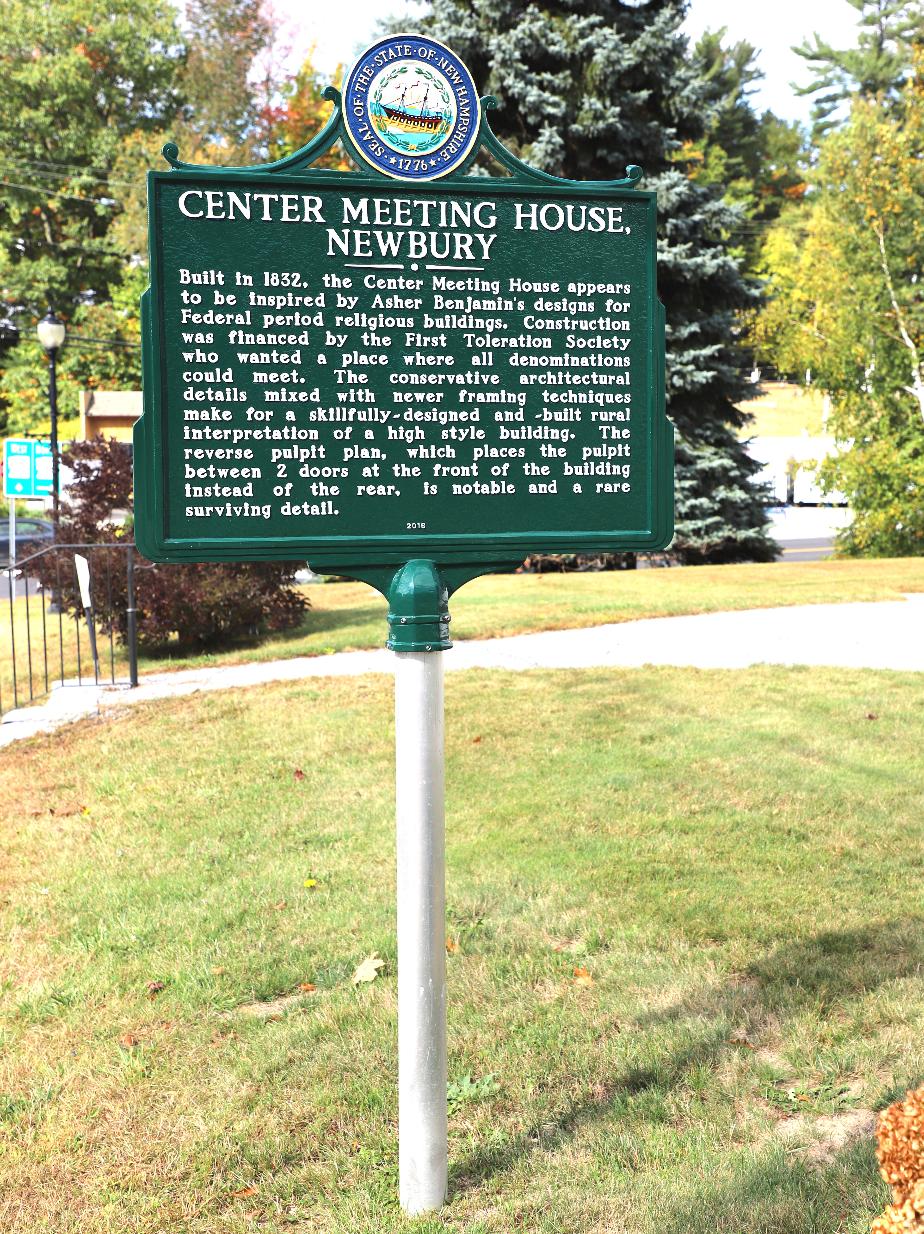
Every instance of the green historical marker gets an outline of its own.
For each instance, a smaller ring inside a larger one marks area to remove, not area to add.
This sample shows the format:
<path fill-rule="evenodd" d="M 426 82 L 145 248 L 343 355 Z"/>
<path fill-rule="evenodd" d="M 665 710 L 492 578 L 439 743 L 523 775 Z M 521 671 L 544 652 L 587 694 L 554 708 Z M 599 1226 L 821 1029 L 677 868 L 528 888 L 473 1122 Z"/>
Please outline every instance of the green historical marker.
<path fill-rule="evenodd" d="M 360 172 L 324 171 L 311 165 L 339 136 L 352 145 L 341 99 L 332 92 L 336 113 L 324 133 L 300 153 L 265 167 L 234 169 L 186 166 L 166 147 L 173 170 L 149 173 L 151 285 L 144 304 L 144 414 L 135 431 L 138 546 L 150 559 L 166 561 L 306 559 L 314 566 L 381 580 L 411 558 L 429 558 L 459 579 L 535 552 L 650 550 L 666 547 L 672 533 L 673 433 L 663 411 L 663 312 L 656 298 L 655 195 L 634 188 L 641 171 L 607 184 L 564 182 L 524 166 L 499 144 L 487 125 L 491 99 L 480 105 L 480 143 L 468 142 L 469 162 L 480 145 L 512 172 L 505 178 L 460 175 L 409 183 L 359 160 Z"/>
<path fill-rule="evenodd" d="M 551 176 L 521 163 L 491 132 L 492 98 L 480 99 L 466 66 L 442 43 L 404 33 L 375 44 L 353 66 L 325 130 L 297 154 L 260 167 L 201 167 L 180 162 L 176 146 L 163 149 L 172 170 L 148 174 L 151 285 L 143 300 L 144 414 L 135 428 L 136 537 L 139 550 L 156 562 L 307 560 L 314 569 L 365 579 L 390 598 L 388 646 L 397 651 L 399 1042 L 401 1202 L 411 1214 L 439 1206 L 446 1187 L 445 1000 L 442 777 L 442 656 L 449 643 L 448 594 L 470 578 L 519 563 L 530 552 L 652 551 L 667 546 L 673 532 L 673 433 L 664 411 L 664 314 L 656 294 L 656 195 L 637 189 L 641 168 L 611 182 L 572 182 Z M 357 171 L 327 171 L 313 165 L 340 138 Z M 480 150 L 509 175 L 468 174 Z"/>

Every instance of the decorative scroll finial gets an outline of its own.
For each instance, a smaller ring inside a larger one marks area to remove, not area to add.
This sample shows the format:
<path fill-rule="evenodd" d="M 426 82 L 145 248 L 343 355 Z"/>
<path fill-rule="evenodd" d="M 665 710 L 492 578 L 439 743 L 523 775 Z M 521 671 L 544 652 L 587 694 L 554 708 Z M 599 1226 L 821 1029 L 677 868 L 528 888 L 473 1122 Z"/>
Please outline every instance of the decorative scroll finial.
<path fill-rule="evenodd" d="M 351 154 L 355 150 L 343 119 L 343 101 L 341 92 L 330 84 L 323 90 L 323 97 L 334 105 L 333 111 L 322 131 L 298 151 L 281 159 L 267 163 L 232 167 L 203 165 L 181 161 L 177 145 L 172 141 L 164 145 L 162 153 L 172 169 L 225 176 L 237 172 L 253 172 L 297 174 L 307 177 L 320 174 L 358 181 L 372 179 L 389 181 L 389 177 L 359 159 L 364 170 L 348 172 L 312 167 L 340 139 Z M 525 184 L 534 183 L 577 186 L 584 192 L 635 187 L 643 177 L 642 168 L 634 164 L 627 165 L 625 177 L 610 180 L 590 181 L 576 181 L 550 174 L 523 161 L 505 146 L 492 130 L 488 113 L 500 107 L 497 98 L 488 94 L 481 99 L 481 121 L 478 136 L 461 170 L 466 173 L 480 150 L 484 150 L 509 172 L 514 181 Z M 446 177 L 454 183 L 477 180 L 483 183 L 484 178 L 462 174 Z"/>

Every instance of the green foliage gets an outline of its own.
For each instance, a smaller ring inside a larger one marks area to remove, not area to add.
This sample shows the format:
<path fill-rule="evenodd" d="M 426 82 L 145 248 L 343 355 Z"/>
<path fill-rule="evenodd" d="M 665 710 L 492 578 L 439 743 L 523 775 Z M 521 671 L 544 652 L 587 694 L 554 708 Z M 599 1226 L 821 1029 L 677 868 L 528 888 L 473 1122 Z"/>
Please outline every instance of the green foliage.
<path fill-rule="evenodd" d="M 66 318 L 83 302 L 105 299 L 122 272 L 124 257 L 112 244 L 108 230 L 120 209 L 121 183 L 113 171 L 120 144 L 131 132 L 156 130 L 178 106 L 177 77 L 183 53 L 172 5 L 163 0 L 57 0 L 52 4 L 36 4 L 23 0 L 5 0 L 0 28 L 0 69 L 3 79 L 3 105 L 0 112 L 0 285 L 7 313 L 41 315 L 50 302 Z"/>
<path fill-rule="evenodd" d="M 766 249 L 767 273 L 773 279 L 774 297 L 755 328 L 756 344 L 782 368 L 810 368 L 815 382 L 831 395 L 833 408 L 829 424 L 842 443 L 841 452 L 825 466 L 826 483 L 848 494 L 856 520 L 841 542 L 845 552 L 889 555 L 924 552 L 924 304 L 920 294 L 921 254 L 924 249 L 924 79 L 916 74 L 894 102 L 885 98 L 856 101 L 848 124 L 830 134 L 821 145 L 811 209 L 801 217 L 783 216 Z"/>
<path fill-rule="evenodd" d="M 64 419 L 76 418 L 78 389 L 137 389 L 140 384 L 140 330 L 138 300 L 146 282 L 147 237 L 145 171 L 162 163 L 160 151 L 167 138 L 178 140 L 187 158 L 213 163 L 251 162 L 266 145 L 265 84 L 255 80 L 255 67 L 270 50 L 273 29 L 257 0 L 194 0 L 186 6 L 183 32 L 168 1 L 119 0 L 106 6 L 63 0 L 42 7 L 9 0 L 0 37 L 0 61 L 5 71 L 5 105 L 0 118 L 0 280 L 8 315 L 19 329 L 20 344 L 0 350 L 0 428 L 8 432 L 46 431 L 48 406 L 44 356 L 34 337 L 35 322 L 51 303 L 68 323 L 69 339 L 59 358 L 59 405 Z"/>
<path fill-rule="evenodd" d="M 470 1073 L 466 1073 L 457 1081 L 450 1082 L 447 1086 L 447 1104 L 450 1115 L 454 1114 L 465 1105 L 489 1100 L 500 1093 L 501 1087 L 494 1073 L 489 1073 L 474 1081 Z"/>
<path fill-rule="evenodd" d="M 276 128 L 275 112 L 268 101 L 273 89 L 274 28 L 256 0 L 196 0 L 186 6 L 186 55 L 178 67 L 178 90 L 183 104 L 154 131 L 139 129 L 125 137 L 118 152 L 114 171 L 123 185 L 121 211 L 113 221 L 110 236 L 116 247 L 133 261 L 147 262 L 147 206 L 145 173 L 151 168 L 166 168 L 161 151 L 167 140 L 177 144 L 185 160 L 213 165 L 233 165 L 257 162 L 265 155 Z"/>
<path fill-rule="evenodd" d="M 896 439 L 889 436 L 871 437 L 858 441 L 823 467 L 822 478 L 830 488 L 847 493 L 854 511 L 854 522 L 839 536 L 838 548 L 844 555 L 890 557 L 924 555 L 924 452 L 919 434 L 899 434 Z"/>
<path fill-rule="evenodd" d="M 733 198 L 749 201 L 753 193 L 753 184 L 762 169 L 761 121 L 748 100 L 752 85 L 763 76 L 755 64 L 756 49 L 744 40 L 726 47 L 726 28 L 715 31 L 706 31 L 695 46 L 693 56 L 711 109 L 705 134 L 696 144 L 685 147 L 684 155 L 702 163 L 695 177 L 701 182 L 721 184 Z"/>
<path fill-rule="evenodd" d="M 57 365 L 59 415 L 63 421 L 75 421 L 79 413 L 79 390 L 138 390 L 141 382 L 140 321 L 140 297 L 147 283 L 146 270 L 137 266 L 127 268 L 120 282 L 111 287 L 111 301 L 79 305 L 70 323 L 64 347 L 58 352 Z M 6 431 L 11 434 L 46 433 L 50 430 L 46 355 L 38 342 L 34 329 L 24 327 L 20 344 L 6 353 L 0 373 L 0 394 L 6 406 Z"/>
<path fill-rule="evenodd" d="M 761 498 L 751 482 L 755 469 L 734 432 L 747 418 L 735 406 L 751 392 L 742 377 L 743 358 L 735 342 L 740 313 L 757 302 L 757 290 L 742 276 L 739 257 L 729 246 L 743 216 L 722 201 L 722 186 L 697 183 L 678 164 L 678 152 L 703 138 L 713 96 L 680 28 L 684 6 L 677 0 L 655 0 L 642 6 L 623 0 L 574 0 L 527 5 L 520 0 L 497 0 L 489 5 L 466 0 L 435 0 L 430 29 L 464 57 L 481 91 L 498 95 L 502 106 L 491 120 L 502 139 L 528 162 L 550 172 L 577 179 L 609 179 L 621 174 L 628 163 L 639 163 L 647 173 L 644 185 L 660 195 L 659 290 L 667 312 L 668 410 L 678 430 L 678 489 L 676 555 L 686 561 L 770 559 L 776 548 L 767 536 Z"/>
<path fill-rule="evenodd" d="M 185 128 L 191 129 L 203 161 L 215 164 L 230 164 L 254 161 L 263 148 L 265 135 L 261 125 L 261 104 L 252 80 L 255 68 L 271 43 L 272 27 L 261 0 L 189 0 L 185 7 L 185 24 L 189 49 L 183 80 Z M 178 142 L 183 134 L 178 132 L 171 134 Z"/>
<path fill-rule="evenodd" d="M 913 47 L 920 40 L 924 31 L 924 11 L 919 0 L 846 0 L 859 14 L 857 43 L 848 49 L 837 49 L 815 34 L 813 41 L 806 40 L 793 50 L 807 61 L 814 78 L 809 85 L 796 89 L 800 95 L 817 95 L 813 108 L 814 136 L 818 139 L 836 125 L 838 109 L 858 96 L 895 100 L 911 72 Z"/>
<path fill-rule="evenodd" d="M 680 157 L 698 183 L 722 186 L 726 200 L 740 206 L 745 217 L 736 233 L 747 252 L 749 271 L 759 248 L 760 225 L 777 217 L 788 200 L 799 199 L 806 190 L 804 135 L 800 125 L 779 119 L 769 110 L 758 116 L 750 102 L 751 86 L 763 76 L 755 64 L 756 48 L 744 41 L 725 46 L 726 29 L 705 32 L 694 49 L 693 55 L 709 104 L 705 133 L 698 141 L 685 143 Z"/>
<path fill-rule="evenodd" d="M 320 132 L 330 117 L 332 110 L 332 104 L 322 96 L 326 85 L 342 86 L 343 66 L 339 65 L 331 82 L 321 78 L 314 66 L 312 59 L 308 56 L 293 77 L 283 84 L 278 102 L 269 114 L 270 141 L 269 156 L 276 159 L 291 155 L 304 146 Z M 338 143 L 316 162 L 315 166 L 346 170 L 353 169 L 353 164 Z"/>

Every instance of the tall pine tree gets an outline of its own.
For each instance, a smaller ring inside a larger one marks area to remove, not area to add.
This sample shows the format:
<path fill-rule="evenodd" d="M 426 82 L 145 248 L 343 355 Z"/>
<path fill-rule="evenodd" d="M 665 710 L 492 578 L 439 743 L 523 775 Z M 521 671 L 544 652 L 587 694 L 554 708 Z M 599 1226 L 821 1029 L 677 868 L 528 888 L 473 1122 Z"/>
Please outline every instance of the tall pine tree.
<path fill-rule="evenodd" d="M 859 13 L 856 45 L 839 50 L 815 34 L 813 43 L 806 40 L 793 50 L 807 61 L 812 73 L 812 82 L 796 90 L 799 95 L 816 95 L 812 113 L 814 138 L 818 140 L 838 124 L 838 116 L 857 95 L 867 98 L 877 97 L 894 103 L 911 75 L 913 48 L 924 39 L 924 8 L 919 0 L 846 0 Z"/>
<path fill-rule="evenodd" d="M 668 411 L 677 429 L 677 532 L 672 551 L 685 562 L 771 560 L 777 549 L 768 537 L 762 498 L 752 482 L 756 470 L 737 435 L 747 416 L 735 406 L 749 395 L 736 342 L 738 315 L 756 302 L 757 292 L 744 278 L 728 241 L 741 216 L 721 200 L 721 187 L 695 183 L 683 165 L 682 147 L 702 137 L 710 94 L 692 62 L 680 26 L 684 13 L 683 0 L 540 0 L 433 0 L 430 31 L 463 56 L 482 92 L 497 95 L 502 108 L 492 114 L 492 126 L 506 144 L 528 162 L 551 173 L 580 180 L 617 178 L 629 163 L 641 164 L 646 174 L 644 187 L 657 190 L 659 201 L 659 292 L 667 313 Z"/>

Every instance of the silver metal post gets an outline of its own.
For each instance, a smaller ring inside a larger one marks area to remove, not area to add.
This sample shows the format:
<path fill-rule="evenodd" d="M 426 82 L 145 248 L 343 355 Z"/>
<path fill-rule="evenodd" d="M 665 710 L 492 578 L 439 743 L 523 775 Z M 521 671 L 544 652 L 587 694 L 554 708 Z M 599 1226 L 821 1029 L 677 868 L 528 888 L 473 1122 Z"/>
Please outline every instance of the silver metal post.
<path fill-rule="evenodd" d="M 402 1207 L 409 1216 L 437 1209 L 445 1202 L 447 1187 L 447 1101 L 444 799 L 444 724 L 443 651 L 396 653 L 395 692 L 396 714 L 398 1021 L 399 1078 L 399 1199 Z"/>

